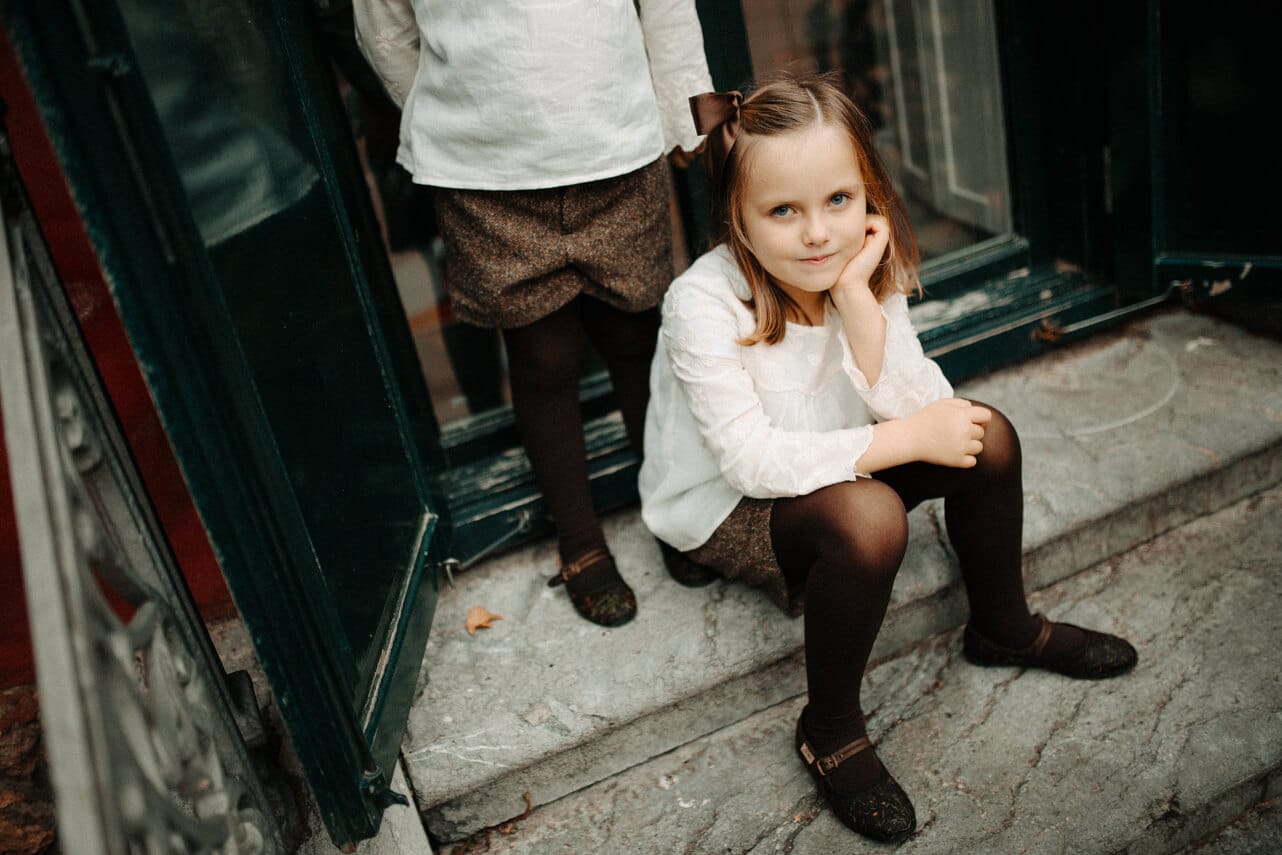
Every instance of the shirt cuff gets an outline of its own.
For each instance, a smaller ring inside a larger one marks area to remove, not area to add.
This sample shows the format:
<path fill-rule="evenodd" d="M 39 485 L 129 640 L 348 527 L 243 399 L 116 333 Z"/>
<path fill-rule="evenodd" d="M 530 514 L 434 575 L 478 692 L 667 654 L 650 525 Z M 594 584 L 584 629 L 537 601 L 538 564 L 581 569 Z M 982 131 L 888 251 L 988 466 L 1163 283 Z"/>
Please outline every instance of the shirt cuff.
<path fill-rule="evenodd" d="M 659 109 L 665 154 L 677 148 L 692 153 L 705 138 L 695 130 L 689 106 L 689 96 L 711 90 L 711 81 L 706 72 L 692 70 L 684 74 L 652 79 Z"/>
<path fill-rule="evenodd" d="M 870 424 L 861 432 L 861 436 L 856 439 L 856 448 L 851 463 L 851 469 L 855 476 L 856 480 L 859 478 L 872 478 L 871 474 L 866 472 L 860 471 L 858 467 L 858 461 L 866 454 L 872 443 L 874 437 L 873 428 Z"/>

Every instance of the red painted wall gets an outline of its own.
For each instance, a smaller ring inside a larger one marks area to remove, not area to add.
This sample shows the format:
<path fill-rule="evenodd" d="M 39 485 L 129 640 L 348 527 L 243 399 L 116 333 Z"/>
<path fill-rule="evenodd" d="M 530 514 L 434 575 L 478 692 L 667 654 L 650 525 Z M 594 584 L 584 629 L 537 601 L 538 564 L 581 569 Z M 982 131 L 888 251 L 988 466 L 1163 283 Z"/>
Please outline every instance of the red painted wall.
<path fill-rule="evenodd" d="M 4 121 L 18 168 L 58 272 L 77 315 L 83 333 L 152 502 L 198 605 L 207 620 L 228 616 L 234 612 L 223 578 L 159 419 L 46 132 L 6 34 L 0 31 L 0 96 L 6 109 Z M 0 448 L 0 688 L 31 682 L 31 658 L 18 555 L 18 534 L 14 520 L 7 461 Z"/>
<path fill-rule="evenodd" d="M 7 452 L 4 443 L 0 440 L 0 689 L 34 682 L 34 675 L 21 574 L 16 522 L 10 484 Z M 0 438 L 3 438 L 3 421 L 0 413 Z"/>

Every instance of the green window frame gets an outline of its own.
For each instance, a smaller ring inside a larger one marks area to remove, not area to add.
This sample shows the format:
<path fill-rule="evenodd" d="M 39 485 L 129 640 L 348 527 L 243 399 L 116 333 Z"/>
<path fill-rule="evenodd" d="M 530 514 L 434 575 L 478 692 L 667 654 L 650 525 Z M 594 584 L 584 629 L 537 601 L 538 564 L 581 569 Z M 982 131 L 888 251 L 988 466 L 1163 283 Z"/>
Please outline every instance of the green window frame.
<path fill-rule="evenodd" d="M 1170 298 L 1154 284 L 1150 255 L 1134 259 L 1134 227 L 1115 225 L 1133 215 L 1148 216 L 1149 184 L 1118 184 L 1119 158 L 1110 158 L 1110 136 L 1123 130 L 1148 140 L 1143 121 L 1136 129 L 1130 102 L 1147 103 L 1147 80 L 1128 78 L 1133 50 L 1147 51 L 1145 8 L 1116 10 L 1118 33 L 1101 26 L 1089 10 L 1070 4 L 1024 4 L 999 0 L 996 5 L 1015 231 L 923 264 L 922 278 L 932 310 L 916 321 L 924 347 L 956 382 L 1076 340 Z M 455 555 L 464 561 L 492 547 L 531 539 L 551 533 L 508 412 L 498 412 L 444 427 L 440 439 L 447 468 L 441 477 L 441 493 L 448 498 Z M 597 507 L 605 511 L 635 503 L 635 464 L 604 377 L 593 377 L 582 384 L 581 401 L 587 430 L 589 474 Z M 754 76 L 740 0 L 697 0 L 710 70 L 717 90 L 740 88 Z M 706 180 L 697 164 L 677 177 L 678 195 L 692 252 L 707 245 L 709 198 Z M 1114 60 L 1100 63 L 1101 48 Z"/>

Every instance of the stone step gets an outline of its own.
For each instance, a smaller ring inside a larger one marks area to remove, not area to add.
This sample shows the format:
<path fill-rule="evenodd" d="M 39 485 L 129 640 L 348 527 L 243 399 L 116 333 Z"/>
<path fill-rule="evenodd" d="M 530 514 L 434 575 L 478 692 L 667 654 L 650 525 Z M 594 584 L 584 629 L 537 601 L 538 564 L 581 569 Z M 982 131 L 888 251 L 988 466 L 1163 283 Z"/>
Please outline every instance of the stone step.
<path fill-rule="evenodd" d="M 416 801 L 437 840 L 452 841 L 520 814 L 528 804 L 545 804 L 798 695 L 805 689 L 801 663 L 801 628 L 752 590 L 720 583 L 695 591 L 679 587 L 665 575 L 656 545 L 632 510 L 607 519 L 607 535 L 622 572 L 637 591 L 641 614 L 627 626 L 607 631 L 577 618 L 563 592 L 544 585 L 555 569 L 555 550 L 548 541 L 500 557 L 468 572 L 442 594 L 402 753 Z M 1171 310 L 962 386 L 959 393 L 1003 408 L 1021 432 L 1025 463 L 1025 569 L 1030 591 L 1043 588 L 1282 480 L 1282 346 L 1207 317 Z M 937 502 L 914 510 L 909 549 L 874 656 L 884 658 L 963 622 L 964 606 Z M 462 627 L 472 605 L 505 616 L 491 628 L 469 636 Z"/>
<path fill-rule="evenodd" d="M 1198 841 L 1181 850 L 1181 855 L 1278 855 L 1282 850 L 1282 804 L 1276 799 L 1266 799 L 1250 807 L 1231 822 L 1208 837 Z"/>
<path fill-rule="evenodd" d="M 880 756 L 915 802 L 919 828 L 898 853 L 1073 853 L 1276 853 L 1280 825 L 1273 801 L 1282 791 L 1282 651 L 1276 642 L 1282 610 L 1282 486 L 1250 498 L 1033 595 L 1034 605 L 1052 617 L 1124 633 L 1137 645 L 1141 661 L 1134 672 L 1111 681 L 1073 681 L 1041 671 L 974 667 L 959 657 L 960 631 L 938 634 L 870 671 L 864 694 Z M 803 698 L 784 702 L 546 806 L 503 828 L 481 832 L 472 850 L 498 855 L 543 855 L 547 853 L 832 853 L 882 850 L 845 829 L 825 807 L 792 747 L 793 729 Z M 442 855 L 455 855 L 465 848 L 443 847 Z"/>

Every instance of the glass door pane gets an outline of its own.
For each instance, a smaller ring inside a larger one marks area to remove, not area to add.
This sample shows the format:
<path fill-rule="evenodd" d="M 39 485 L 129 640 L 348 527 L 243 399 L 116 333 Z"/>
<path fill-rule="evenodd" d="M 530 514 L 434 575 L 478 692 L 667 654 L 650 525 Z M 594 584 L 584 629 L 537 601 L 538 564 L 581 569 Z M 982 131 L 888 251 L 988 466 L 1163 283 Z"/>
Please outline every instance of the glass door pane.
<path fill-rule="evenodd" d="M 442 527 L 429 499 L 431 484 L 424 462 L 427 396 L 386 309 L 395 302 L 389 272 L 362 251 L 375 243 L 351 186 L 358 173 L 327 72 L 312 53 L 302 0 L 186 0 L 161 6 L 141 0 L 41 0 L 5 4 L 4 27 L 44 121 L 30 135 L 38 147 L 43 127 L 61 175 L 38 158 L 32 176 L 69 194 L 54 223 L 82 273 L 68 286 L 112 300 L 270 685 L 296 753 L 333 840 L 344 848 L 376 833 L 383 808 L 399 800 L 390 783 L 435 605 Z"/>
<path fill-rule="evenodd" d="M 356 663 L 351 687 L 353 704 L 366 705 L 395 613 L 394 602 L 422 560 L 425 503 L 396 395 L 388 383 L 361 277 L 355 274 L 347 240 L 322 177 L 329 165 L 299 98 L 281 84 L 292 76 L 270 4 L 262 0 L 190 1 L 161 8 L 142 0 L 122 0 L 119 6 L 239 342 L 310 535 L 312 548 Z"/>
<path fill-rule="evenodd" d="M 944 4 L 934 0 L 743 0 L 742 6 L 755 75 L 782 68 L 841 72 L 852 99 L 865 111 L 873 125 L 880 153 L 905 202 L 926 259 L 940 257 L 1013 230 L 994 12 L 991 0 L 960 0 Z"/>

